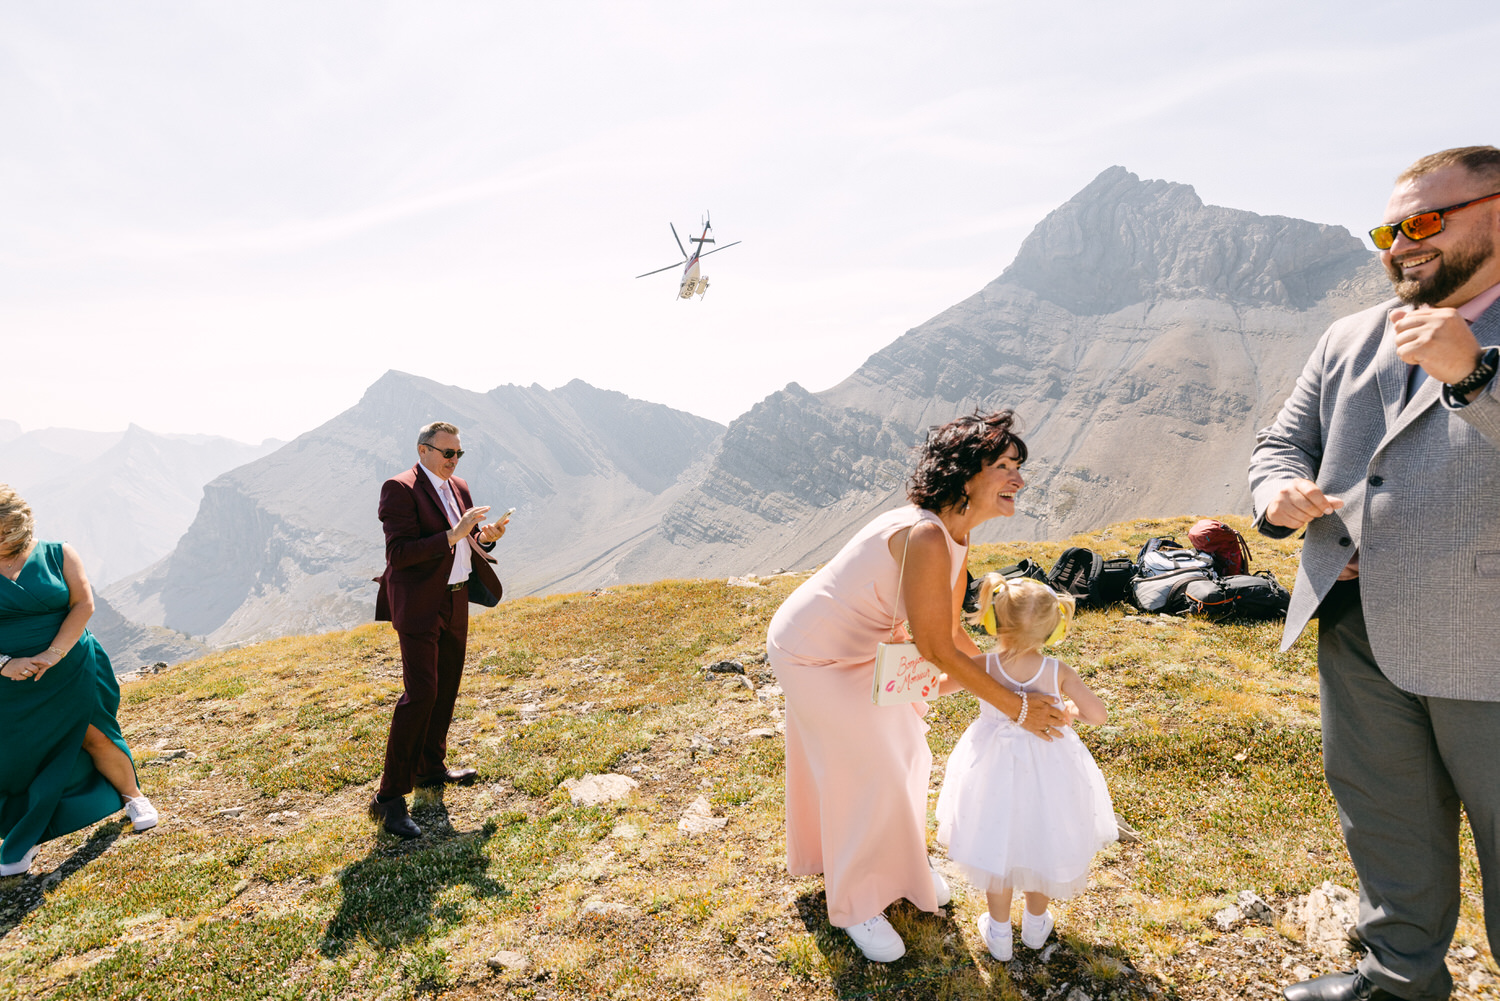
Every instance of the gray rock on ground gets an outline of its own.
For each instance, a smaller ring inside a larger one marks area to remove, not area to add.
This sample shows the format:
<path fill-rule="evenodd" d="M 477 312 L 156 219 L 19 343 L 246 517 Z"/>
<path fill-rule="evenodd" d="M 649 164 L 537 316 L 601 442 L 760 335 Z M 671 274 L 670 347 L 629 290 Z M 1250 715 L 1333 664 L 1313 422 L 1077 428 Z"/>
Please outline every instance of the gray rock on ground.
<path fill-rule="evenodd" d="M 727 823 L 727 818 L 713 817 L 708 799 L 700 795 L 688 806 L 678 823 L 678 830 L 689 835 L 708 833 L 722 829 Z"/>
<path fill-rule="evenodd" d="M 1236 904 L 1240 912 L 1246 919 L 1266 924 L 1273 924 L 1275 919 L 1274 913 L 1266 901 L 1252 891 L 1248 890 L 1241 890 L 1237 895 Z"/>
<path fill-rule="evenodd" d="M 1325 880 L 1322 886 L 1310 892 L 1301 906 L 1300 921 L 1304 929 L 1304 939 L 1307 946 L 1331 958 L 1340 956 L 1349 950 L 1358 914 L 1358 895 L 1350 890 Z"/>
<path fill-rule="evenodd" d="M 618 917 L 629 918 L 638 916 L 640 912 L 635 908 L 622 903 L 605 901 L 595 898 L 584 901 L 579 913 L 582 918 L 606 919 Z"/>
<path fill-rule="evenodd" d="M 504 971 L 523 972 L 529 968 L 530 964 L 529 958 L 521 953 L 510 951 L 500 951 L 486 961 L 490 968 L 497 971 Z"/>
<path fill-rule="evenodd" d="M 1217 911 L 1213 916 L 1216 924 L 1220 931 L 1228 931 L 1244 917 L 1237 905 L 1229 905 Z"/>
<path fill-rule="evenodd" d="M 1117 810 L 1114 816 L 1117 827 L 1119 843 L 1130 844 L 1139 842 L 1141 839 L 1138 831 L 1129 824 Z"/>
<path fill-rule="evenodd" d="M 568 790 L 572 802 L 580 805 L 595 806 L 625 798 L 639 786 L 637 781 L 625 775 L 612 773 L 603 775 L 586 774 L 582 779 L 568 779 L 561 782 L 562 787 Z"/>

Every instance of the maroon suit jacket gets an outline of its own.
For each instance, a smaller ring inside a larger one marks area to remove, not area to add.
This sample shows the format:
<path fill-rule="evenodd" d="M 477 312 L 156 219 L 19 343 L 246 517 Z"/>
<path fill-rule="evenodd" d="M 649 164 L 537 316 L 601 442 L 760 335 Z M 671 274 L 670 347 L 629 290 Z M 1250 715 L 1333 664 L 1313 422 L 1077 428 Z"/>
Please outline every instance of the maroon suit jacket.
<path fill-rule="evenodd" d="M 391 621 L 398 631 L 425 631 L 437 620 L 440 604 L 445 597 L 455 555 L 445 536 L 450 526 L 437 492 L 418 464 L 410 469 L 384 482 L 380 496 L 378 515 L 384 528 L 387 563 L 385 571 L 377 580 L 376 621 Z M 471 570 L 498 599 L 503 587 L 490 564 L 495 561 L 485 553 L 471 551 Z M 462 510 L 472 506 L 472 499 L 465 481 L 455 476 L 448 481 L 456 490 Z M 478 544 L 478 527 L 470 534 Z"/>

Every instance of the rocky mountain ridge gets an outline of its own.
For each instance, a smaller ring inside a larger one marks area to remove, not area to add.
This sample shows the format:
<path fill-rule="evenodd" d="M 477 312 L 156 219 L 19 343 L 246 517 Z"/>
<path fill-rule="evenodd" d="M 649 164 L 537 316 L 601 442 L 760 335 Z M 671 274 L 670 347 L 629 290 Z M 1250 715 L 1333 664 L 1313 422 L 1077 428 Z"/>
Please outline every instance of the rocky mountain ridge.
<path fill-rule="evenodd" d="M 478 503 L 518 508 L 497 555 L 508 595 L 585 586 L 589 574 L 609 565 L 611 552 L 651 530 L 723 431 L 719 424 L 575 381 L 556 390 L 506 385 L 481 394 L 392 371 L 373 384 L 356 406 L 262 459 L 233 470 L 207 485 L 197 518 L 170 556 L 106 593 L 127 617 L 144 624 L 166 626 L 219 646 L 292 633 L 318 632 L 368 621 L 373 614 L 374 579 L 384 566 L 383 538 L 376 514 L 379 483 L 416 462 L 415 430 L 431 420 L 446 419 L 460 426 L 466 455 L 459 468 Z"/>

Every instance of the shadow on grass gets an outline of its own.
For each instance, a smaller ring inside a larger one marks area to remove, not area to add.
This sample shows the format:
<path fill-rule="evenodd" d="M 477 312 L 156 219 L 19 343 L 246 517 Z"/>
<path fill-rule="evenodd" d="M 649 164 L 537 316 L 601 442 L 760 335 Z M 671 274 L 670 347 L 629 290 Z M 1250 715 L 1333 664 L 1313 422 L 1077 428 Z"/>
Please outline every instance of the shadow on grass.
<path fill-rule="evenodd" d="M 1003 964 L 992 959 L 971 928 L 969 937 L 979 951 L 973 953 L 949 907 L 935 914 L 923 912 L 902 899 L 886 909 L 887 916 L 907 945 L 907 955 L 892 964 L 873 963 L 865 959 L 844 931 L 828 924 L 824 892 L 801 894 L 794 907 L 821 956 L 835 995 L 844 1001 L 871 998 L 911 1001 L 962 1001 L 966 999 L 997 998 L 1015 1001 L 1026 998 L 1069 997 L 1074 987 L 1091 999 L 1107 995 L 1117 999 L 1155 999 L 1173 996 L 1158 976 L 1132 969 L 1124 952 L 1115 946 L 1088 942 L 1069 934 L 1055 935 L 1037 952 L 1016 941 L 1014 959 Z"/>
<path fill-rule="evenodd" d="M 102 854 L 117 841 L 124 829 L 124 821 L 107 821 L 98 825 L 90 835 L 89 839 L 50 873 L 39 874 L 34 871 L 23 877 L 7 877 L 0 881 L 0 940 L 4 938 L 45 901 L 45 893 L 74 874 Z"/>
<path fill-rule="evenodd" d="M 843 930 L 828 924 L 825 893 L 803 893 L 795 902 L 797 914 L 824 959 L 836 997 L 849 1001 L 870 998 L 922 1001 L 953 998 L 1006 997 L 1007 973 L 997 964 L 985 963 L 991 968 L 985 971 L 968 951 L 959 927 L 946 907 L 934 914 L 921 911 L 902 899 L 885 911 L 907 944 L 907 954 L 895 962 L 886 964 L 867 961 Z"/>
<path fill-rule="evenodd" d="M 339 876 L 343 902 L 329 923 L 319 949 L 328 958 L 340 957 L 362 938 L 381 949 L 396 949 L 424 937 L 433 926 L 455 922 L 462 917 L 455 906 L 435 903 L 448 888 L 467 884 L 476 898 L 487 899 L 509 896 L 512 891 L 486 874 L 490 862 L 484 847 L 499 829 L 492 820 L 476 831 L 456 832 L 452 827 L 441 803 L 415 813 L 424 835 L 407 843 L 383 832 L 367 857 L 345 868 Z"/>

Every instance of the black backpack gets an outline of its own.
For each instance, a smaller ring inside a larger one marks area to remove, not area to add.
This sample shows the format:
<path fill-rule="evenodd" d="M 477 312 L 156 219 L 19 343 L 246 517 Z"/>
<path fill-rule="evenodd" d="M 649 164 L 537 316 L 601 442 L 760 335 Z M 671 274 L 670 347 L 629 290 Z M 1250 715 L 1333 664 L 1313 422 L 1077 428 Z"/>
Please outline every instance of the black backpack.
<path fill-rule="evenodd" d="M 1037 580 L 1044 583 L 1048 582 L 1048 573 L 1042 565 L 1029 558 L 1023 558 L 1017 563 L 1000 568 L 999 573 L 1007 579 L 1026 578 Z"/>
<path fill-rule="evenodd" d="M 1017 563 L 1001 567 L 998 572 L 1007 579 L 1024 577 L 1047 583 L 1048 575 L 1044 568 L 1033 559 L 1023 558 Z M 966 571 L 967 575 L 966 593 L 962 609 L 968 613 L 977 613 L 979 609 L 979 594 L 982 582 Z"/>
<path fill-rule="evenodd" d="M 1092 550 L 1080 547 L 1072 547 L 1063 551 L 1058 560 L 1046 577 L 1046 583 L 1057 592 L 1073 594 L 1080 608 L 1098 608 L 1127 599 L 1130 581 L 1134 578 L 1136 570 L 1134 562 L 1127 558 L 1104 559 Z"/>
<path fill-rule="evenodd" d="M 1218 579 L 1188 584 L 1185 593 L 1187 611 L 1217 619 L 1272 619 L 1285 618 L 1291 595 L 1268 570 L 1254 574 L 1229 575 Z"/>

